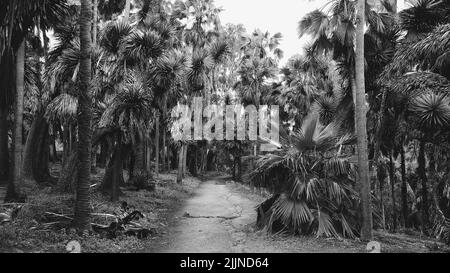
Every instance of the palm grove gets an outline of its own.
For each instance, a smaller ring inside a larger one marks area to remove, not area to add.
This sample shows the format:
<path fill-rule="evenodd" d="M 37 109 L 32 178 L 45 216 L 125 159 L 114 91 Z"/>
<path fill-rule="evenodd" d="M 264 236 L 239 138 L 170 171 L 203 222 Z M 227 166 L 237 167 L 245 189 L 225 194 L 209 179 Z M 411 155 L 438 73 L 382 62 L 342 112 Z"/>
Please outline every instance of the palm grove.
<path fill-rule="evenodd" d="M 449 99 L 450 5 L 447 1 L 417 0 L 407 9 L 397 12 L 396 1 L 331 0 L 323 7 L 299 18 L 298 35 L 311 38 L 303 54 L 292 56 L 282 68 L 278 63 L 284 54 L 279 47 L 281 35 L 257 30 L 249 33 L 242 25 L 222 25 L 219 19 L 221 10 L 211 1 L 116 0 L 44 1 L 5 0 L 1 3 L 0 70 L 0 180 L 9 183 L 5 202 L 23 201 L 22 181 L 31 180 L 43 185 L 49 184 L 59 191 L 75 193 L 74 224 L 80 231 L 89 229 L 90 217 L 91 172 L 105 167 L 104 176 L 100 186 L 93 189 L 110 195 L 112 201 L 119 201 L 123 186 L 148 183 L 160 173 L 177 169 L 177 182 L 181 183 L 187 173 L 196 176 L 203 172 L 216 169 L 230 171 L 235 181 L 269 189 L 273 196 L 258 207 L 258 225 L 270 231 L 286 230 L 298 234 L 372 239 L 372 228 L 396 230 L 412 226 L 448 242 L 450 238 L 448 217 L 450 217 L 448 166 L 450 111 Z M 169 111 L 179 103 L 189 104 L 194 96 L 203 96 L 203 103 L 257 105 L 280 105 L 280 134 L 281 148 L 273 152 L 262 152 L 250 141 L 174 141 L 171 135 L 173 121 Z M 49 166 L 59 160 L 62 167 L 57 178 L 49 172 Z M 56 145 L 62 145 L 62 152 L 58 155 Z"/>

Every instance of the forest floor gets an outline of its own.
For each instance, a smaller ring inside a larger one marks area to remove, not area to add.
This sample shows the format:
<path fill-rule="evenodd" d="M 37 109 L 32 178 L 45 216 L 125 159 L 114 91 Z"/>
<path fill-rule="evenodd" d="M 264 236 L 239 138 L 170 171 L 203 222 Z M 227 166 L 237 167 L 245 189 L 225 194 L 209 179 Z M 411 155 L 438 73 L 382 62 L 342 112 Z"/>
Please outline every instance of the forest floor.
<path fill-rule="evenodd" d="M 149 252 L 186 252 L 190 253 L 201 252 L 221 252 L 244 253 L 276 252 L 291 253 L 322 252 L 346 253 L 365 252 L 366 244 L 356 240 L 352 240 L 328 238 L 317 238 L 309 236 L 271 235 L 255 229 L 256 212 L 254 207 L 266 198 L 259 192 L 255 192 L 246 187 L 234 182 L 225 176 L 208 176 L 196 191 L 195 195 L 186 201 L 172 216 L 166 231 L 151 247 L 142 251 Z M 450 251 L 447 247 L 429 238 L 422 238 L 399 233 L 375 232 L 375 239 L 381 243 L 381 252 L 437 252 Z"/>
<path fill-rule="evenodd" d="M 156 188 L 154 192 L 143 191 L 125 191 L 119 200 L 127 202 L 130 207 L 140 210 L 147 217 L 138 221 L 141 225 L 154 231 L 153 235 L 144 239 L 122 235 L 113 239 L 105 238 L 93 232 L 80 237 L 67 228 L 49 228 L 43 221 L 46 212 L 62 214 L 70 216 L 73 212 L 74 198 L 73 194 L 60 194 L 49 187 L 37 186 L 29 181 L 24 188 L 28 196 L 27 202 L 13 222 L 0 225 L 0 252 L 66 252 L 66 245 L 71 239 L 81 242 L 82 252 L 238 252 L 242 253 L 263 252 L 365 252 L 365 244 L 355 240 L 344 240 L 286 235 L 268 235 L 264 232 L 255 229 L 256 212 L 254 207 L 265 199 L 264 194 L 255 192 L 244 186 L 234 182 L 227 176 L 216 173 L 210 173 L 199 178 L 186 177 L 181 185 L 176 184 L 176 171 L 166 174 L 161 174 L 156 180 Z M 381 252 L 449 252 L 448 248 L 429 238 L 396 233 L 376 232 L 375 239 L 381 243 Z M 109 197 L 94 191 L 91 202 L 93 212 L 99 214 L 117 214 L 120 206 L 119 202 L 114 203 L 109 201 Z M 104 170 L 99 169 L 92 177 L 92 183 L 100 183 Z M 108 218 L 101 216 L 93 216 L 92 222 L 108 224 Z M 3 208 L 0 202 L 0 213 Z"/>

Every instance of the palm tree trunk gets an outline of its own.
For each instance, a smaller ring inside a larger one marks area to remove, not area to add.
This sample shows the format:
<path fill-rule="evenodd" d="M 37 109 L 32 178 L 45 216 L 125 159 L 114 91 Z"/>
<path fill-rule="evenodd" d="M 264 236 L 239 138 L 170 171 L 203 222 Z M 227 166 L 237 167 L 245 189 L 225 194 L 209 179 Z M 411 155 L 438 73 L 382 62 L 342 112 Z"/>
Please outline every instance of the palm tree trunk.
<path fill-rule="evenodd" d="M 90 196 L 89 198 L 91 159 L 91 136 L 92 138 L 91 122 L 92 114 L 90 92 L 91 68 L 91 22 L 92 18 L 91 9 L 91 1 L 87 0 L 81 0 L 80 25 L 80 49 L 81 53 L 80 68 L 80 79 L 81 83 L 79 88 L 78 103 L 78 145 L 77 149 L 78 157 L 78 173 L 75 210 L 74 223 L 78 230 L 82 231 L 86 229 L 90 229 Z"/>
<path fill-rule="evenodd" d="M 362 206 L 362 218 L 361 239 L 364 241 L 371 240 L 373 236 L 372 225 L 372 214 L 370 188 L 369 171 L 367 147 L 366 115 L 365 96 L 364 58 L 364 39 L 365 5 L 365 0 L 358 0 L 357 5 L 357 18 L 356 41 L 355 61 L 356 83 L 357 88 L 356 97 L 355 117 L 356 121 L 357 148 L 358 154 L 358 167 L 361 196 L 360 195 Z"/>
<path fill-rule="evenodd" d="M 168 171 L 168 166 L 166 164 L 167 151 L 166 142 L 166 130 L 165 126 L 163 126 L 162 135 L 162 146 L 163 151 L 162 156 L 162 171 L 164 172 Z"/>
<path fill-rule="evenodd" d="M 14 116 L 13 146 L 13 150 L 12 171 L 11 178 L 6 195 L 5 200 L 14 200 L 18 195 L 20 191 L 20 187 L 22 180 L 22 152 L 23 148 L 22 143 L 23 111 L 24 89 L 24 73 L 25 51 L 25 40 L 23 40 L 20 45 L 17 52 L 16 61 L 16 96 Z"/>
<path fill-rule="evenodd" d="M 183 164 L 184 144 L 181 144 L 179 149 L 178 156 L 178 165 L 177 182 L 179 184 L 183 183 L 182 182 L 183 174 L 182 176 L 183 168 Z"/>
<path fill-rule="evenodd" d="M 188 144 L 186 144 L 184 145 L 183 154 L 183 178 L 185 177 L 187 169 L 187 158 Z"/>
<path fill-rule="evenodd" d="M 146 158 L 145 162 L 146 168 L 147 173 L 151 174 L 151 155 L 152 151 L 150 137 L 146 142 Z"/>
<path fill-rule="evenodd" d="M 156 117 L 155 132 L 155 176 L 157 177 L 159 173 L 159 151 L 160 153 L 159 146 L 159 131 L 160 127 L 159 120 L 159 116 Z"/>
<path fill-rule="evenodd" d="M 131 1 L 130 0 L 126 0 L 124 12 L 124 21 L 127 22 L 129 21 L 130 11 L 130 6 L 131 2 L 130 4 Z"/>
<path fill-rule="evenodd" d="M 406 170 L 405 153 L 402 141 L 401 148 L 401 154 L 400 152 L 401 158 L 401 170 L 402 184 L 401 188 L 402 208 L 402 212 L 403 216 L 404 226 L 407 227 L 408 223 L 407 218 L 409 214 L 408 210 L 407 195 L 407 185 Z"/>
<path fill-rule="evenodd" d="M 135 160 L 135 168 L 137 168 L 137 173 L 141 173 L 145 172 L 146 168 L 145 163 L 145 154 L 144 139 L 143 139 L 141 140 L 140 140 L 136 147 L 135 154 L 134 152 Z"/>
<path fill-rule="evenodd" d="M 392 155 L 393 151 L 392 150 L 389 156 L 389 178 L 391 186 L 392 209 L 393 225 L 393 231 L 395 232 L 397 228 L 397 219 L 396 210 L 395 191 L 395 164 L 394 166 Z"/>
<path fill-rule="evenodd" d="M 36 139 L 37 126 L 39 125 L 38 119 L 40 119 L 40 113 L 36 113 L 27 137 L 24 150 L 23 159 L 23 170 L 22 174 L 25 179 L 31 179 L 32 177 L 32 164 L 33 150 L 35 145 Z"/>
<path fill-rule="evenodd" d="M 384 195 L 383 191 L 384 187 L 384 181 L 380 180 L 379 179 L 380 197 L 380 201 L 381 219 L 381 226 L 383 230 L 385 229 L 386 225 L 385 214 L 384 199 Z"/>
<path fill-rule="evenodd" d="M 423 223 L 424 227 L 423 230 L 424 232 L 428 223 L 428 190 L 427 183 L 425 155 L 425 146 L 426 142 L 424 138 L 420 140 L 419 148 L 418 163 L 418 174 L 422 184 L 422 207 Z"/>
<path fill-rule="evenodd" d="M 1 107 L 0 110 L 0 182 L 7 181 L 9 176 L 9 159 L 8 138 L 8 124 L 7 120 L 8 112 L 8 108 L 6 107 Z"/>
<path fill-rule="evenodd" d="M 26 141 L 23 157 L 23 165 L 22 172 L 23 178 L 32 179 L 39 183 L 46 182 L 52 182 L 53 178 L 50 176 L 49 167 L 49 154 L 50 150 L 49 135 L 48 129 L 49 125 L 47 121 L 44 117 L 44 112 L 42 111 L 35 114 L 35 118 L 34 120 Z"/>
<path fill-rule="evenodd" d="M 64 121 L 62 136 L 63 142 L 63 151 L 62 166 L 64 166 L 65 162 L 69 156 L 70 151 L 70 147 L 69 142 L 70 142 L 69 131 L 69 126 L 70 126 L 67 121 Z"/>
<path fill-rule="evenodd" d="M 97 29 L 98 11 L 98 0 L 93 0 L 93 16 L 92 33 L 92 42 L 94 48 L 97 44 Z"/>

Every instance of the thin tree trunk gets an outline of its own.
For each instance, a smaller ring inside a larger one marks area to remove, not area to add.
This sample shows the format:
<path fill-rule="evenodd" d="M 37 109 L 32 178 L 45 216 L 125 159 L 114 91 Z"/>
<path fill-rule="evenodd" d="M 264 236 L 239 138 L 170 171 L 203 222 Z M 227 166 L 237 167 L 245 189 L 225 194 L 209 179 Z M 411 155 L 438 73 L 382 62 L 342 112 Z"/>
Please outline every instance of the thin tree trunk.
<path fill-rule="evenodd" d="M 150 137 L 146 142 L 146 169 L 147 173 L 151 174 L 151 155 L 152 151 Z"/>
<path fill-rule="evenodd" d="M 382 229 L 385 229 L 386 225 L 385 214 L 384 199 L 384 195 L 383 191 L 384 187 L 383 188 L 384 181 L 379 180 L 380 194 L 380 201 L 381 219 L 381 223 Z"/>
<path fill-rule="evenodd" d="M 168 166 L 166 164 L 167 149 L 166 144 L 166 130 L 165 126 L 163 126 L 162 135 L 162 146 L 163 151 L 162 156 L 162 171 L 164 172 L 168 171 Z"/>
<path fill-rule="evenodd" d="M 402 184 L 401 188 L 402 208 L 402 212 L 403 216 L 404 226 L 407 227 L 408 223 L 407 218 L 409 214 L 408 210 L 407 195 L 407 187 L 406 168 L 405 157 L 405 153 L 402 141 L 401 148 L 401 154 L 400 152 L 401 158 L 401 170 Z"/>
<path fill-rule="evenodd" d="M 237 159 L 238 161 L 238 168 L 237 181 L 241 182 L 242 178 L 242 163 L 240 155 Z"/>
<path fill-rule="evenodd" d="M 358 169 L 361 194 L 362 212 L 362 218 L 361 239 L 364 241 L 371 240 L 373 237 L 372 211 L 371 204 L 369 170 L 367 147 L 366 109 L 365 100 L 365 88 L 364 65 L 364 33 L 365 11 L 365 0 L 358 0 L 357 5 L 357 17 L 356 40 L 355 62 L 356 82 L 357 89 L 356 96 L 356 105 L 355 110 L 356 126 L 358 161 Z"/>
<path fill-rule="evenodd" d="M 62 166 L 64 166 L 65 162 L 69 156 L 70 152 L 70 145 L 69 126 L 70 126 L 67 121 L 64 121 L 63 130 L 63 153 Z"/>
<path fill-rule="evenodd" d="M 115 202 L 119 200 L 119 196 L 121 192 L 119 186 L 123 184 L 123 171 L 122 173 L 123 165 L 123 148 L 121 142 L 121 138 L 119 135 L 118 140 L 118 141 L 115 152 L 114 152 L 112 160 L 113 160 L 112 164 L 113 168 L 112 168 L 111 201 Z"/>
<path fill-rule="evenodd" d="M 58 161 L 58 157 L 56 147 L 56 130 L 53 129 L 53 131 L 51 135 L 50 136 L 50 160 L 54 163 Z"/>
<path fill-rule="evenodd" d="M 183 151 L 183 179 L 186 175 L 187 171 L 187 156 L 188 148 L 188 144 L 185 144 Z"/>
<path fill-rule="evenodd" d="M 91 1 L 87 0 L 81 0 L 80 25 L 80 49 L 81 53 L 80 68 L 80 82 L 78 100 L 78 130 L 79 134 L 77 154 L 78 152 L 78 173 L 74 223 L 77 228 L 80 232 L 90 228 L 90 203 L 89 190 L 90 186 L 91 152 L 90 154 L 92 133 L 91 126 L 91 120 L 92 116 L 90 91 L 91 69 L 91 22 L 92 18 L 91 9 Z"/>
<path fill-rule="evenodd" d="M 8 124 L 7 120 L 8 112 L 8 108 L 6 107 L 0 107 L 0 182 L 7 181 L 9 177 L 9 159 L 8 138 Z"/>
<path fill-rule="evenodd" d="M 155 176 L 158 177 L 159 173 L 159 151 L 160 153 L 159 144 L 159 130 L 160 132 L 159 116 L 156 117 L 155 132 Z"/>
<path fill-rule="evenodd" d="M 94 48 L 96 47 L 97 43 L 97 37 L 98 13 L 98 0 L 93 0 L 93 16 L 92 33 L 92 43 Z"/>
<path fill-rule="evenodd" d="M 22 181 L 22 152 L 23 148 L 22 143 L 23 110 L 24 90 L 24 73 L 25 51 L 25 39 L 21 43 L 17 52 L 16 61 L 16 96 L 14 116 L 13 146 L 13 150 L 12 171 L 11 178 L 6 195 L 5 200 L 13 200 L 18 197 L 20 192 L 20 188 Z"/>
<path fill-rule="evenodd" d="M 184 144 L 181 144 L 179 149 L 178 156 L 178 166 L 177 179 L 177 183 L 180 184 L 182 183 L 182 179 L 183 177 L 182 173 L 183 169 L 183 164 Z"/>
<path fill-rule="evenodd" d="M 391 186 L 392 209 L 393 225 L 393 231 L 395 232 L 397 228 L 397 219 L 396 210 L 395 191 L 395 180 L 396 182 L 395 175 L 395 167 L 392 156 L 393 151 L 392 150 L 389 156 L 389 178 Z"/>
<path fill-rule="evenodd" d="M 129 21 L 130 11 L 131 0 L 126 0 L 124 12 L 124 18 L 125 22 L 128 22 Z"/>
<path fill-rule="evenodd" d="M 425 231 L 428 224 L 428 190 L 427 183 L 425 155 L 425 145 L 426 143 L 424 138 L 420 140 L 419 148 L 418 163 L 418 174 L 422 184 L 422 206 L 423 224 L 424 226 L 423 231 Z"/>

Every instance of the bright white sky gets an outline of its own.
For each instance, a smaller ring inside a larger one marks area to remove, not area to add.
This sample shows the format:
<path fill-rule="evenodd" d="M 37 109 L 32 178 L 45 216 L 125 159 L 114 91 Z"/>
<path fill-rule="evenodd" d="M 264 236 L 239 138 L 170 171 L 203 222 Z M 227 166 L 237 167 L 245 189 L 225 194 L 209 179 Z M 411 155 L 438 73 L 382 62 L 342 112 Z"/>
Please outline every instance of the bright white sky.
<path fill-rule="evenodd" d="M 299 39 L 297 33 L 297 26 L 298 22 L 306 13 L 322 7 L 329 1 L 327 0 L 237 0 L 215 0 L 215 5 L 224 9 L 220 16 L 222 24 L 230 23 L 237 24 L 242 23 L 248 32 L 252 32 L 256 27 L 264 31 L 268 31 L 272 34 L 280 32 L 284 35 L 280 47 L 284 52 L 284 58 L 280 61 L 283 65 L 291 56 L 302 52 L 302 48 L 307 42 L 307 38 Z M 402 9 L 404 5 L 403 0 L 398 0 L 398 9 Z"/>
<path fill-rule="evenodd" d="M 222 24 L 230 23 L 237 24 L 242 23 L 248 32 L 252 32 L 254 29 L 258 28 L 263 31 L 269 31 L 271 35 L 277 32 L 281 32 L 283 36 L 280 47 L 284 52 L 284 57 L 281 61 L 281 65 L 285 63 L 289 57 L 302 52 L 302 48 L 306 41 L 306 38 L 299 39 L 297 33 L 297 25 L 299 20 L 307 13 L 323 6 L 328 0 L 315 0 L 311 1 L 307 0 L 221 0 L 215 0 L 216 6 L 225 9 L 220 15 Z"/>

